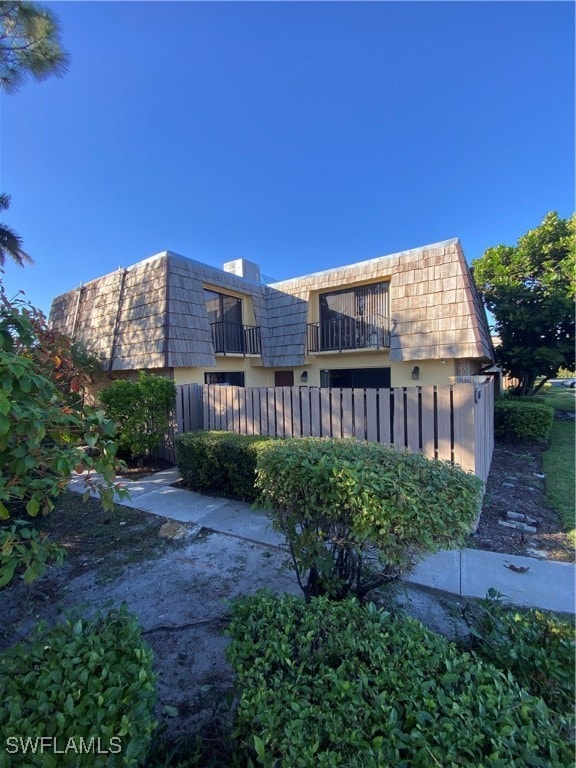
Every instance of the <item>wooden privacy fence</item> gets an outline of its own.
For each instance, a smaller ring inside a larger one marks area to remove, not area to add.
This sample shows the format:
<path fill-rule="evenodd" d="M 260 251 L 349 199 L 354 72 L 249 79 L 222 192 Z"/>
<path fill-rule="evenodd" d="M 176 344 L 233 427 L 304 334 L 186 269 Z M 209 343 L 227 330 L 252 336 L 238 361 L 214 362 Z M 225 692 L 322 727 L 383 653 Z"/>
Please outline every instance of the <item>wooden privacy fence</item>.
<path fill-rule="evenodd" d="M 351 437 L 388 444 L 399 450 L 420 451 L 429 457 L 449 460 L 486 481 L 493 452 L 493 379 L 478 377 L 477 381 L 439 386 L 415 387 L 399 387 L 387 389 L 349 389 L 306 387 L 279 387 L 271 388 L 210 385 L 178 385 L 173 434 L 168 437 L 165 455 L 173 459 L 173 435 L 198 429 L 227 430 L 243 434 L 259 434 L 286 437 L 314 436 L 323 437 Z"/>

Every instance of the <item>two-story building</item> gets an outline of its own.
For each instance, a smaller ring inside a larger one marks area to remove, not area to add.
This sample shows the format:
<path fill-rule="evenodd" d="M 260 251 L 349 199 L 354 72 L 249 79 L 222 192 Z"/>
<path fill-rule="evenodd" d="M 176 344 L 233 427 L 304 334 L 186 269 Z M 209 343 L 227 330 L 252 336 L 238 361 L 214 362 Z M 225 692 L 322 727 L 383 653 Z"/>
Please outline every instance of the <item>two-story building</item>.
<path fill-rule="evenodd" d="M 87 283 L 54 299 L 50 315 L 51 327 L 78 340 L 101 358 L 105 371 L 115 377 L 142 369 L 171 376 L 176 383 L 228 384 L 242 386 L 294 386 L 377 387 L 444 384 L 478 373 L 492 362 L 493 352 L 485 313 L 458 240 L 454 239 L 280 282 L 262 284 L 257 266 L 242 259 L 229 263 L 221 270 L 167 251 Z"/>

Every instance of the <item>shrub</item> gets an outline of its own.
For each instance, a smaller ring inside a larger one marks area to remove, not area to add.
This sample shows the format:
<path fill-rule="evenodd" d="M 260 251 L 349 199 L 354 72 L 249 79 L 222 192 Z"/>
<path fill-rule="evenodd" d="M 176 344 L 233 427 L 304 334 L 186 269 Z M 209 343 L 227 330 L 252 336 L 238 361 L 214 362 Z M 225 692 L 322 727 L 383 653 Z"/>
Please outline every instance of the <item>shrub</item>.
<path fill-rule="evenodd" d="M 169 413 L 175 402 L 176 390 L 173 381 L 141 371 L 137 380 L 117 380 L 99 392 L 99 398 L 109 416 L 115 421 L 118 431 L 117 441 L 120 448 L 128 452 L 133 458 L 144 457 L 160 447 L 169 426 Z"/>
<path fill-rule="evenodd" d="M 0 654 L 0 699 L 4 702 L 0 712 L 0 730 L 3 736 L 2 753 L 5 768 L 38 764 L 45 768 L 105 766 L 109 768 L 136 766 L 141 762 L 147 750 L 155 724 L 152 719 L 155 696 L 155 677 L 152 671 L 152 652 L 142 640 L 136 620 L 123 608 L 90 620 L 73 617 L 49 630 L 40 627 L 31 642 L 19 644 Z M 28 740 L 28 752 L 24 753 L 21 739 Z M 46 738 L 43 751 L 39 739 Z"/>
<path fill-rule="evenodd" d="M 45 318 L 40 311 L 20 300 L 8 301 L 0 281 L 0 456 L 0 586 L 6 585 L 24 564 L 27 581 L 41 574 L 49 558 L 59 557 L 58 548 L 48 545 L 27 524 L 9 519 L 14 517 L 26 519 L 48 514 L 54 507 L 55 500 L 66 488 L 73 470 L 88 471 L 85 481 L 98 489 L 105 508 L 111 508 L 116 487 L 114 482 L 116 450 L 113 423 L 104 417 L 104 413 L 84 405 L 79 393 L 88 376 L 74 361 L 73 345 L 68 339 L 47 329 Z M 91 447 L 89 453 L 84 450 L 83 444 Z M 93 480 L 92 470 L 101 480 Z"/>
<path fill-rule="evenodd" d="M 428 459 L 421 455 L 399 452 L 376 443 L 363 443 L 352 440 L 307 438 L 272 441 L 258 452 L 257 481 L 261 503 L 270 508 L 274 527 L 286 537 L 299 583 L 307 599 L 324 593 L 338 600 L 352 593 L 361 598 L 375 587 L 399 577 L 413 567 L 418 558 L 427 553 L 463 544 L 478 514 L 481 484 L 479 480 L 446 462 Z"/>
<path fill-rule="evenodd" d="M 550 708 L 562 714 L 572 714 L 575 694 L 575 642 L 574 621 L 534 609 L 519 611 L 503 605 L 498 594 L 491 590 L 487 599 L 466 607 L 464 615 L 472 634 L 472 648 L 485 659 L 504 671 L 510 671 L 522 686 L 543 699 Z"/>
<path fill-rule="evenodd" d="M 234 734 L 253 760 L 269 768 L 356 766 L 370 768 L 381 766 L 444 766 L 523 768 L 529 766 L 571 766 L 572 752 L 543 701 L 522 690 L 513 679 L 423 627 L 419 622 L 349 600 L 334 604 L 321 597 L 307 605 L 295 598 L 258 594 L 235 602 L 228 632 L 232 639 L 227 653 L 237 676 L 238 702 Z"/>
<path fill-rule="evenodd" d="M 254 501 L 257 495 L 255 488 L 256 466 L 257 455 L 262 444 L 271 438 L 258 435 L 239 435 L 235 433 L 222 431 L 197 431 L 178 435 L 175 441 L 176 461 L 184 483 L 195 490 L 202 492 L 213 492 L 247 501 Z"/>
<path fill-rule="evenodd" d="M 495 425 L 495 438 L 509 442 L 515 442 L 532 444 L 547 443 L 554 418 L 554 410 L 549 406 L 535 399 L 529 398 L 504 398 L 496 401 L 494 413 Z"/>

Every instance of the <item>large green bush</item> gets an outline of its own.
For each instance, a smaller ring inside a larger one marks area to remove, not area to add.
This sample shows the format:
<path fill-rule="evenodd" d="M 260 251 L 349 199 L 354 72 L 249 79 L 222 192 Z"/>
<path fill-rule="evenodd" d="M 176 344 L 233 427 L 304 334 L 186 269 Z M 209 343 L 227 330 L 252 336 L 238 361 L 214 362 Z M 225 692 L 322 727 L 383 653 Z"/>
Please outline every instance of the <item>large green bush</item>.
<path fill-rule="evenodd" d="M 545 701 L 550 708 L 564 715 L 573 714 L 575 694 L 575 636 L 574 619 L 562 618 L 536 609 L 522 610 L 513 609 L 501 603 L 500 596 L 489 593 L 487 599 L 467 606 L 464 614 L 471 631 L 471 647 L 485 659 L 504 671 L 510 671 L 522 686 Z"/>
<path fill-rule="evenodd" d="M 548 442 L 549 437 L 554 417 L 554 409 L 538 400 L 531 398 L 504 397 L 495 402 L 494 418 L 495 438 L 508 442 L 534 444 L 543 444 Z"/>
<path fill-rule="evenodd" d="M 48 514 L 53 509 L 55 501 L 66 488 L 73 470 L 86 471 L 87 493 L 95 486 L 105 507 L 111 508 L 115 491 L 121 493 L 114 484 L 116 447 L 113 441 L 114 425 L 101 411 L 85 405 L 80 394 L 88 375 L 75 361 L 72 341 L 46 328 L 46 319 L 40 311 L 19 299 L 8 301 L 0 281 L 0 530 L 0 588 L 22 573 L 28 582 L 41 574 L 49 560 L 60 559 L 63 550 L 45 541 L 31 523 L 30 518 Z M 101 480 L 93 480 L 95 472 Z"/>
<path fill-rule="evenodd" d="M 306 438 L 271 441 L 258 451 L 257 482 L 261 502 L 270 509 L 274 527 L 286 537 L 299 583 L 307 598 L 325 594 L 337 599 L 353 594 L 362 598 L 372 589 L 409 571 L 422 555 L 463 544 L 479 511 L 481 483 L 477 478 L 446 462 L 428 459 L 421 455 L 395 451 L 381 444 L 335 439 Z"/>
<path fill-rule="evenodd" d="M 152 715 L 155 702 L 155 676 L 152 669 L 152 652 L 142 639 L 137 621 L 123 608 L 92 619 L 73 617 L 49 630 L 39 627 L 32 641 L 19 644 L 0 654 L 0 726 L 3 767 L 40 765 L 44 768 L 125 768 L 142 764 L 155 726 Z"/>
<path fill-rule="evenodd" d="M 223 431 L 197 431 L 178 435 L 175 441 L 176 461 L 184 482 L 188 487 L 201 492 L 211 492 L 247 501 L 254 501 L 257 495 L 255 484 L 257 455 L 264 442 L 270 439 L 266 436 L 254 435 L 244 435 Z"/>
<path fill-rule="evenodd" d="M 107 415 L 115 421 L 118 432 L 117 442 L 119 447 L 127 452 L 134 458 L 145 457 L 160 447 L 168 429 L 170 412 L 175 403 L 176 391 L 174 383 L 168 379 L 140 371 L 137 380 L 117 380 L 99 392 L 99 398 L 106 411 Z"/>
<path fill-rule="evenodd" d="M 336 603 L 320 598 L 307 604 L 295 598 L 261 594 L 242 599 L 233 606 L 228 654 L 236 674 L 239 698 L 234 733 L 253 761 L 268 768 L 331 768 L 335 766 L 415 768 L 422 767 L 511 768 L 572 766 L 573 754 L 561 732 L 563 723 L 551 716 L 544 702 L 520 688 L 514 680 L 472 654 L 461 651 L 411 618 L 393 615 L 349 600 Z"/>

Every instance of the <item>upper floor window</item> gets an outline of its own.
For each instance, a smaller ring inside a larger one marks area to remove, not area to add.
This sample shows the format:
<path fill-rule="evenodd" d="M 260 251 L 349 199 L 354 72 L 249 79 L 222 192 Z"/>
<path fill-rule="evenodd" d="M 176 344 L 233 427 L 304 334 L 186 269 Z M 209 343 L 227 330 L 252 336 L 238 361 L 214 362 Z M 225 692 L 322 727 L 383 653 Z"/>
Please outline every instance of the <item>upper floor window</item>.
<path fill-rule="evenodd" d="M 369 316 L 378 316 L 386 319 L 389 315 L 388 303 L 389 283 L 389 281 L 353 287 L 341 290 L 320 294 L 320 322 L 339 320 L 346 318 L 365 318 Z"/>
<path fill-rule="evenodd" d="M 256 326 L 243 326 L 242 321 L 242 299 L 227 294 L 223 294 L 209 289 L 205 289 L 205 295 L 208 319 L 210 325 L 215 354 L 228 353 L 255 355 L 261 354 L 260 328 Z"/>
<path fill-rule="evenodd" d="M 242 303 L 240 298 L 205 289 L 205 294 L 208 317 L 209 324 L 220 322 L 230 323 L 242 325 Z"/>
<path fill-rule="evenodd" d="M 353 286 L 343 289 L 320 294 L 319 298 L 320 322 L 308 324 L 308 351 L 312 352 L 351 349 L 382 348 L 390 345 L 389 322 L 389 281 L 382 282 L 359 286 Z"/>

